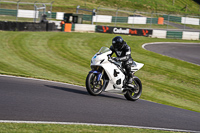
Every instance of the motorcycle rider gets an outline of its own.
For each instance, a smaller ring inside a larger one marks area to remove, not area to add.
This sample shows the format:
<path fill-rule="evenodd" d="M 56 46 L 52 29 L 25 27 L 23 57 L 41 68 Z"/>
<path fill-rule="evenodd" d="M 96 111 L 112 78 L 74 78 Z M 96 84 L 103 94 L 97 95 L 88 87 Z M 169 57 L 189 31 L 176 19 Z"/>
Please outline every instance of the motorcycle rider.
<path fill-rule="evenodd" d="M 128 78 L 127 86 L 133 88 L 134 88 L 134 85 L 132 85 L 133 79 L 133 75 L 131 71 L 131 67 L 133 63 L 133 60 L 131 56 L 131 50 L 130 46 L 127 45 L 127 44 L 121 36 L 117 36 L 112 39 L 112 46 L 111 44 L 110 49 L 112 52 L 110 56 L 112 56 L 113 53 L 115 53 L 117 57 L 114 58 L 115 61 L 119 61 L 122 62 L 122 67 L 125 68 Z"/>

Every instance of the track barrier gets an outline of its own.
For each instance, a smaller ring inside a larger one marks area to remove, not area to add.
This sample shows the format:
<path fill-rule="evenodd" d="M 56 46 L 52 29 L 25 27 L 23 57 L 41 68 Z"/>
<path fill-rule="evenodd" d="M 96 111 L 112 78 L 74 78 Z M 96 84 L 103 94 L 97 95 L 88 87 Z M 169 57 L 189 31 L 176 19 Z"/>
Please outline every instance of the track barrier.
<path fill-rule="evenodd" d="M 71 32 L 72 26 L 72 24 L 70 23 L 66 23 L 65 26 L 64 31 L 67 32 Z"/>
<path fill-rule="evenodd" d="M 26 22 L 8 22 L 0 21 L 0 30 L 11 31 L 52 31 L 56 29 L 55 23 L 42 23 Z"/>
<path fill-rule="evenodd" d="M 163 25 L 164 23 L 164 18 L 163 17 L 159 17 L 158 20 L 158 24 L 159 24 Z"/>
<path fill-rule="evenodd" d="M 129 28 L 117 27 L 105 26 L 99 25 L 81 24 L 76 24 L 68 23 L 63 26 L 62 31 L 69 32 L 73 31 L 78 32 L 96 32 L 103 33 L 118 34 L 131 35 L 144 36 L 148 37 L 149 36 L 153 38 L 166 38 L 175 39 L 194 40 L 200 40 L 200 32 L 177 31 L 162 30 L 144 29 Z M 11 31 L 53 31 L 58 30 L 57 25 L 54 23 L 43 23 L 23 22 L 10 22 L 0 21 L 0 30 Z M 164 20 L 164 18 L 162 18 L 159 22 L 161 25 L 162 20 Z"/>

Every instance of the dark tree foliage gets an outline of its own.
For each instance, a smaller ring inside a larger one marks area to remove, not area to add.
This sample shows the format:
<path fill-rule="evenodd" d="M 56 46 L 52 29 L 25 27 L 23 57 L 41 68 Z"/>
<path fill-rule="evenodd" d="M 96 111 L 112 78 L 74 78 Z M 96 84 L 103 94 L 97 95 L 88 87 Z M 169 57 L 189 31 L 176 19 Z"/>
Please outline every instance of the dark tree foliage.
<path fill-rule="evenodd" d="M 194 1 L 199 4 L 200 4 L 200 0 L 192 0 Z"/>

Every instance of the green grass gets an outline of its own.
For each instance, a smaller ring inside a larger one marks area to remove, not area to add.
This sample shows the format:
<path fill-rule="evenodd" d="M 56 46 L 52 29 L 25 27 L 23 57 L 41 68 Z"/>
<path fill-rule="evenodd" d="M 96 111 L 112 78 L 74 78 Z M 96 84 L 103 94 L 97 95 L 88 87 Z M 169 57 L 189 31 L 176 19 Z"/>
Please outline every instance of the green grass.
<path fill-rule="evenodd" d="M 95 0 L 97 1 L 91 0 L 87 0 L 83 1 L 79 0 L 69 1 L 66 2 L 66 0 L 57 0 L 56 2 L 55 0 L 54 6 L 56 10 L 59 10 L 58 6 L 59 7 L 62 9 L 61 7 L 76 7 L 77 5 L 77 4 L 84 8 L 89 8 L 91 9 L 96 8 L 100 6 L 106 8 L 110 8 L 117 9 L 117 8 L 129 10 L 151 11 L 158 12 L 172 12 L 177 13 L 177 12 L 181 13 L 198 14 L 199 14 L 199 5 L 193 1 L 191 0 L 175 0 L 174 6 L 173 4 L 173 0 L 150 0 L 152 1 L 146 0 L 104 0 Z M 187 4 L 188 8 L 187 11 L 185 8 Z"/>
<path fill-rule="evenodd" d="M 173 5 L 173 0 L 125 0 L 83 0 L 55 0 L 53 4 L 53 12 L 63 11 L 64 12 L 75 12 L 76 7 L 79 5 L 83 8 L 92 9 L 96 9 L 100 6 L 104 8 L 110 8 L 115 9 L 119 8 L 121 9 L 133 11 L 136 10 L 150 12 L 152 11 L 157 12 L 173 13 L 190 14 L 194 14 L 199 15 L 199 4 L 198 4 L 192 0 L 174 0 L 175 3 Z M 1 2 L 1 6 L 5 8 L 11 8 L 16 9 L 16 4 L 6 3 Z M 34 7 L 29 5 L 20 4 L 20 9 L 28 8 L 30 9 Z M 40 2 L 49 3 L 53 1 L 47 0 L 41 0 Z M 34 0 L 30 0 L 28 1 L 33 3 L 36 1 Z M 17 2 L 19 0 L 7 0 L 9 1 L 13 1 Z M 48 8 L 50 8 L 49 4 L 48 6 L 47 4 Z M 187 6 L 187 11 L 186 8 L 186 4 Z"/>
<path fill-rule="evenodd" d="M 84 86 L 86 77 L 90 68 L 90 61 L 93 55 L 103 46 L 110 47 L 112 38 L 116 35 L 112 34 L 88 33 L 39 32 L 0 32 L 0 73 L 4 74 L 38 78 L 70 83 Z M 144 63 L 146 65 L 135 75 L 142 79 L 143 87 L 143 92 L 141 98 L 147 100 L 159 103 L 177 107 L 198 112 L 200 112 L 200 66 L 189 63 L 165 56 L 160 55 L 143 49 L 142 44 L 150 42 L 200 42 L 200 41 L 189 41 L 181 40 L 161 39 L 132 36 L 126 36 L 122 35 L 122 36 L 132 48 L 132 56 L 134 60 Z"/>
<path fill-rule="evenodd" d="M 49 124 L 24 124 L 4 123 L 0 123 L 0 132 L 3 133 L 32 133 L 30 132 L 39 133 L 47 133 L 51 132 L 56 133 L 78 133 L 112 133 L 136 133 L 172 133 L 169 131 L 154 130 L 146 129 L 133 128 L 121 127 L 116 127 L 100 126 L 74 125 L 67 125 Z M 178 133 L 177 131 L 176 133 Z"/>

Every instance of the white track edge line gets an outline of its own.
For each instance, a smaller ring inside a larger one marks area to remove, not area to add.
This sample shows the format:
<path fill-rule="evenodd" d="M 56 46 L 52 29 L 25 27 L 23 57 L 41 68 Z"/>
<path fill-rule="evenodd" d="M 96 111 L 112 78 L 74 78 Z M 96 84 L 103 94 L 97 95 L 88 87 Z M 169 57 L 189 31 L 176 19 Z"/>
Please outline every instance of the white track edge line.
<path fill-rule="evenodd" d="M 18 123 L 33 124 L 53 124 L 68 125 L 81 125 L 96 126 L 102 126 L 117 127 L 122 127 L 133 128 L 146 129 L 159 130 L 168 131 L 183 132 L 192 132 L 197 133 L 195 132 L 200 132 L 200 131 L 184 130 L 178 129 L 162 128 L 151 127 L 139 126 L 124 125 L 110 124 L 101 124 L 89 123 L 85 123 L 69 122 L 58 122 L 42 121 L 25 121 L 9 120 L 0 120 L 0 123 Z"/>
<path fill-rule="evenodd" d="M 200 46 L 200 43 L 193 43 L 187 42 L 189 43 L 185 42 L 153 42 L 151 43 L 146 43 L 142 45 L 142 48 L 145 49 L 144 47 L 147 45 L 156 44 L 162 44 L 162 43 L 169 44 L 185 44 L 183 45 L 192 44 L 199 44 Z M 165 44 L 163 44 L 163 45 L 164 45 Z"/>
<path fill-rule="evenodd" d="M 23 79 L 28 80 L 32 80 L 46 82 L 52 83 L 56 83 L 65 85 L 69 85 L 77 87 L 80 87 L 85 88 L 82 86 L 76 85 L 68 83 L 58 82 L 60 81 L 54 81 L 42 79 L 33 78 L 29 77 L 22 77 L 18 76 L 8 75 L 0 74 L 0 77 L 4 77 L 13 78 Z"/>
<path fill-rule="evenodd" d="M 142 48 L 146 50 L 148 49 L 145 48 L 145 46 L 150 45 L 161 44 L 163 45 L 168 44 L 182 44 L 186 45 L 195 44 L 199 44 L 200 46 L 200 43 L 194 43 L 180 42 L 154 42 L 150 43 L 146 43 L 142 45 Z M 199 64 L 196 64 L 188 61 L 182 60 L 183 61 L 196 65 L 200 66 Z M 171 56 L 163 55 L 169 57 Z M 162 44 L 162 43 L 164 43 L 166 44 Z M 159 54 L 161 55 L 162 55 L 164 54 Z M 180 60 L 182 59 L 177 59 L 179 60 Z M 173 58 L 175 57 L 170 57 Z M 178 58 L 174 58 L 176 59 Z M 149 51 L 151 50 L 148 50 Z M 151 51 L 152 52 L 154 51 Z M 154 52 L 155 53 L 157 52 Z M 158 54 L 160 53 L 157 53 Z"/>

